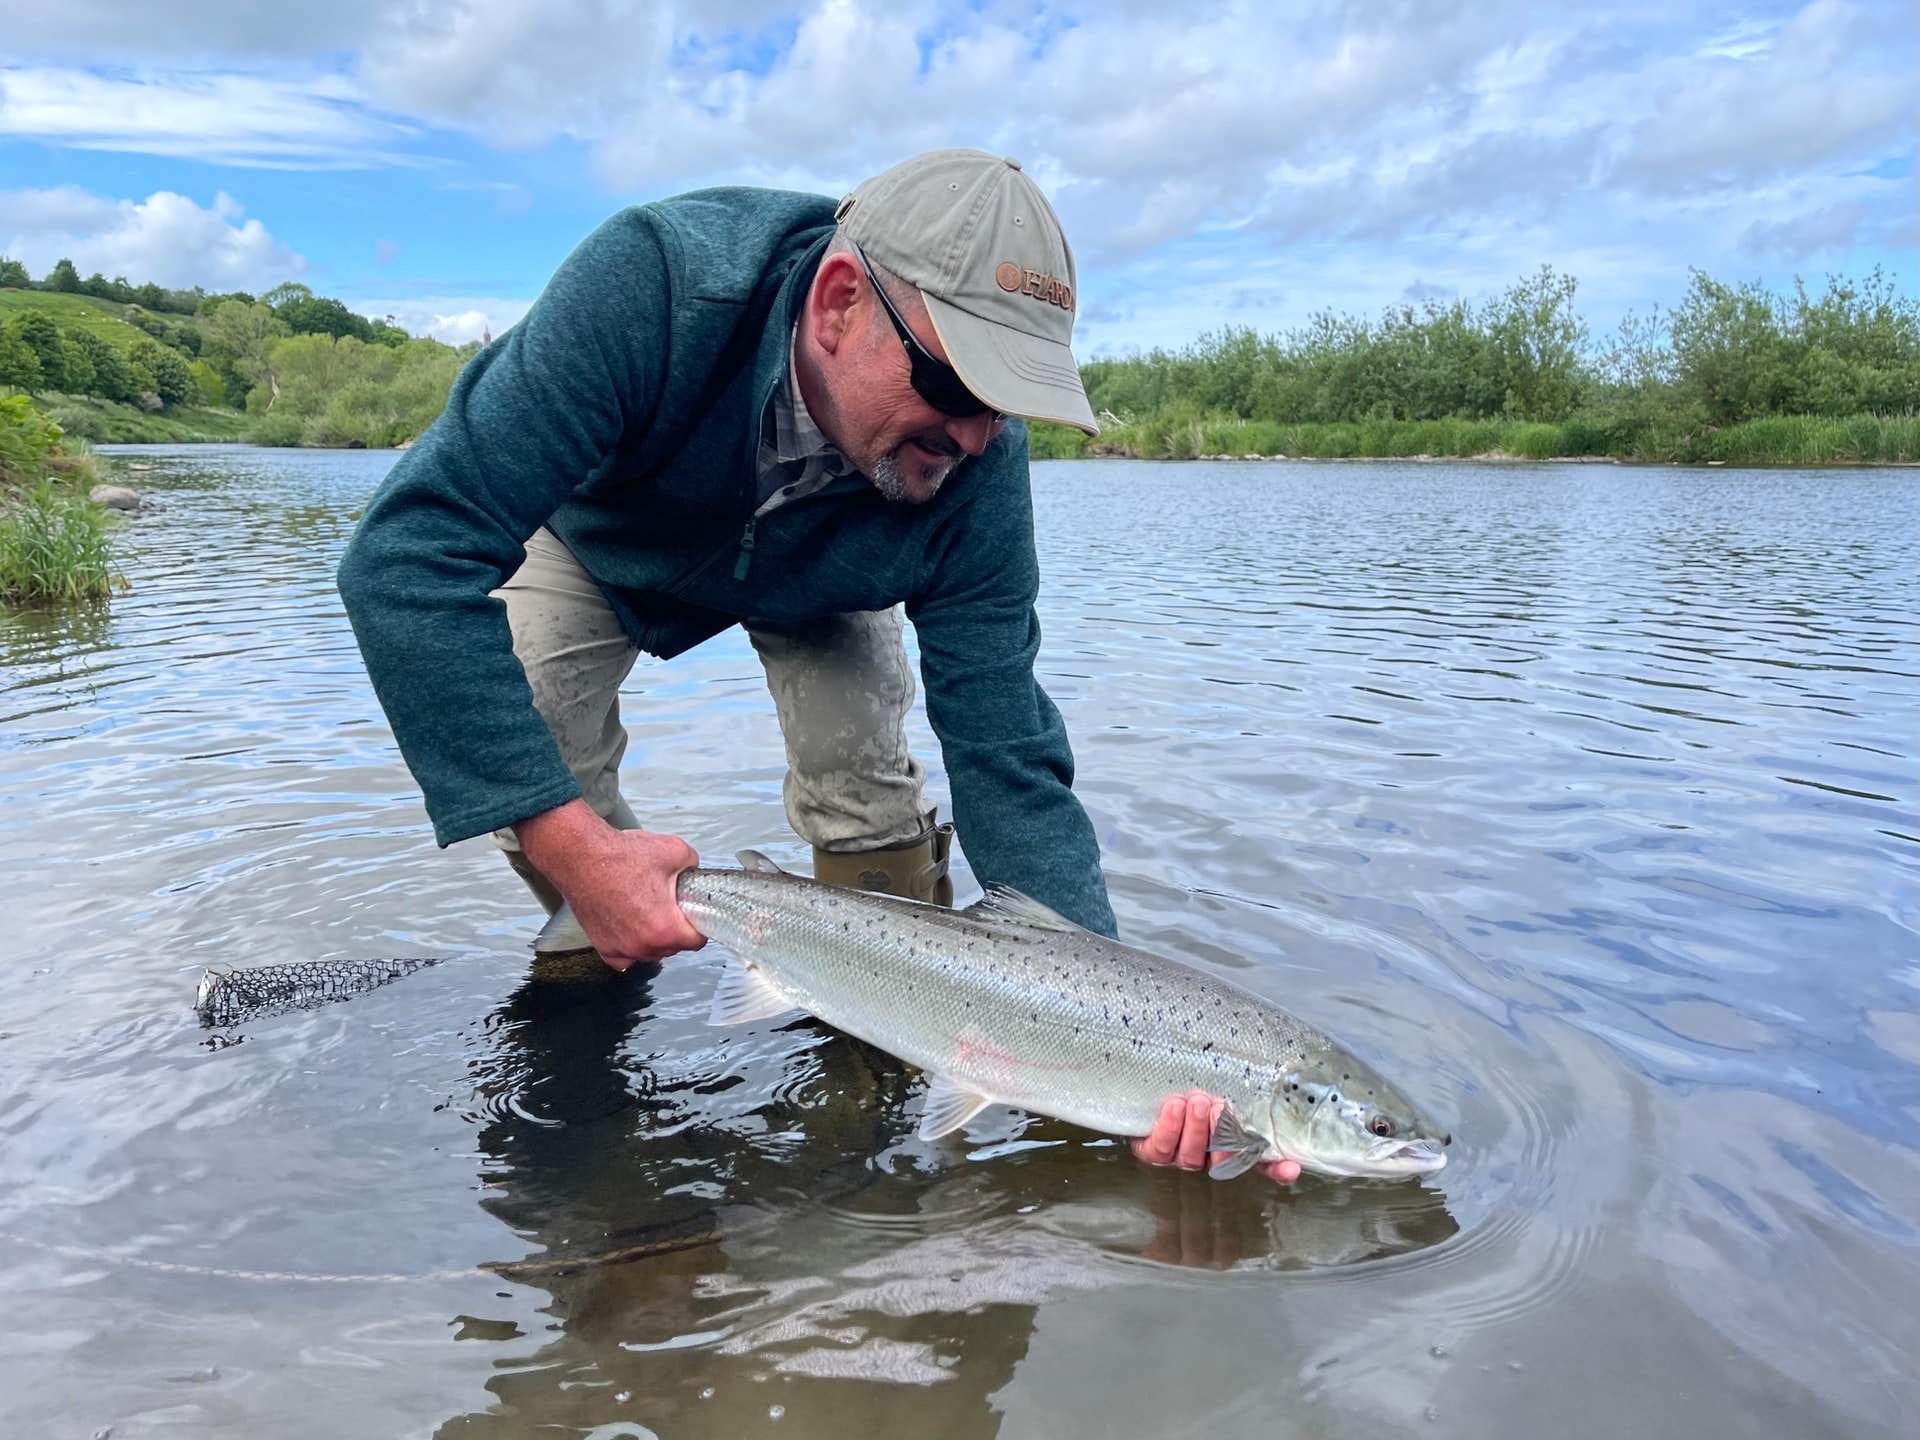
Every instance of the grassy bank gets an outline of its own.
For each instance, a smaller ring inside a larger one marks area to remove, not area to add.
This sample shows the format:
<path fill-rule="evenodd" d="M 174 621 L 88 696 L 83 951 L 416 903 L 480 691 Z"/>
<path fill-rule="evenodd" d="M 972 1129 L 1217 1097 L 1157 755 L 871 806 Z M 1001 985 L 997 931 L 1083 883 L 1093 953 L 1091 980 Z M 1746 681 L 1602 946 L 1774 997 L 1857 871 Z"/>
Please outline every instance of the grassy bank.
<path fill-rule="evenodd" d="M 248 439 L 252 420 L 235 411 L 215 407 L 170 405 L 157 412 L 94 397 L 51 394 L 38 399 L 67 437 L 99 444 L 239 442 Z"/>
<path fill-rule="evenodd" d="M 11 605 L 103 598 L 119 583 L 112 561 L 110 529 L 114 522 L 107 511 L 88 502 L 84 494 L 96 478 L 90 457 L 65 444 L 60 427 L 22 395 L 0 399 L 0 601 Z"/>
<path fill-rule="evenodd" d="M 1094 441 L 1067 427 L 1039 424 L 1029 427 L 1034 459 L 1116 456 L 1158 459 L 1222 457 L 1363 458 L 1607 458 L 1631 461 L 1762 465 L 1920 462 L 1920 416 L 1773 416 L 1725 426 L 1685 428 L 1572 419 L 1558 423 L 1462 419 L 1285 424 L 1214 416 L 1171 415 L 1131 424 L 1109 423 Z"/>

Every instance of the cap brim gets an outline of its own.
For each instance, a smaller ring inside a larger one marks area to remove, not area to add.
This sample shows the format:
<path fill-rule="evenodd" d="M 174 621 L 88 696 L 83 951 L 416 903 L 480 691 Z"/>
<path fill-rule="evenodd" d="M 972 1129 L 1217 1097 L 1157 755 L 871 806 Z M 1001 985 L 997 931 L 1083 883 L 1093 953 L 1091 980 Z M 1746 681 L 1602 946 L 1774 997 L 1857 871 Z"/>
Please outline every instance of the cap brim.
<path fill-rule="evenodd" d="M 952 367 L 974 395 L 999 412 L 1073 426 L 1092 436 L 1099 432 L 1069 346 L 978 317 L 945 300 L 922 291 L 922 297 Z"/>

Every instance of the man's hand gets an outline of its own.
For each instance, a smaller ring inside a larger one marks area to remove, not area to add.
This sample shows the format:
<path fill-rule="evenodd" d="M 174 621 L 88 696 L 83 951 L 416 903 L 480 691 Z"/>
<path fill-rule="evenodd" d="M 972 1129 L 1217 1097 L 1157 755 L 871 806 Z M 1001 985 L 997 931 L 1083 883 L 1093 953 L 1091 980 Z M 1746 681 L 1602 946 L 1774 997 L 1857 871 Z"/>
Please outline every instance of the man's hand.
<path fill-rule="evenodd" d="M 1207 1145 L 1226 1102 L 1199 1090 L 1168 1097 L 1150 1134 L 1130 1141 L 1136 1157 L 1152 1165 L 1174 1165 L 1187 1170 L 1203 1170 L 1212 1162 Z M 1255 1168 L 1279 1184 L 1291 1183 L 1300 1176 L 1301 1166 L 1292 1159 L 1261 1163 Z"/>
<path fill-rule="evenodd" d="M 518 823 L 514 828 L 527 859 L 558 887 L 605 963 L 617 970 L 705 946 L 705 938 L 691 925 L 677 904 L 676 880 L 680 872 L 698 864 L 698 854 L 679 837 L 644 831 L 618 831 L 595 814 L 584 800 L 577 799 Z"/>

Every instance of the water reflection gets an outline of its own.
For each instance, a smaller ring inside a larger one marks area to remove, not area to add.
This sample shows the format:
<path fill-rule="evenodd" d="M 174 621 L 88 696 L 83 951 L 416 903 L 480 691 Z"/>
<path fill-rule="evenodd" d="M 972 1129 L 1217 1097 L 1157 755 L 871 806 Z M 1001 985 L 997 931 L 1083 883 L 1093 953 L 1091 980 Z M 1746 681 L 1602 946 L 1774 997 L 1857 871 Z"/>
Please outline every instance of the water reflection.
<path fill-rule="evenodd" d="M 1254 1176 L 1234 1184 L 1137 1166 L 1122 1147 L 1061 1125 L 1002 1115 L 985 1164 L 915 1139 L 920 1080 L 887 1055 L 804 1019 L 702 1052 L 653 1003 L 656 968 L 577 984 L 529 979 L 487 1023 L 488 1048 L 473 1064 L 487 1210 L 532 1248 L 488 1267 L 504 1278 L 547 1291 L 557 1334 L 499 1364 L 492 1409 L 447 1421 L 442 1436 L 520 1436 L 536 1425 L 588 1428 L 619 1417 L 669 1434 L 731 1434 L 780 1404 L 798 1420 L 858 1417 L 908 1433 L 991 1436 L 999 1424 L 990 1402 L 1021 1362 L 1037 1307 L 1057 1294 L 1135 1285 L 1138 1261 L 1201 1270 L 1328 1269 L 1409 1253 L 1445 1242 L 1459 1229 L 1439 1192 L 1417 1184 L 1305 1184 L 1284 1192 Z M 465 1337 L 512 1341 L 521 1337 L 479 1317 L 459 1316 Z M 910 1391 L 939 1385 L 939 1420 L 931 1428 Z M 732 1113 L 716 1113 L 717 1096 L 742 1099 Z"/>
<path fill-rule="evenodd" d="M 224 449 L 143 455 L 165 507 L 128 527 L 130 589 L 102 610 L 0 618 L 0 1127 L 0 1264 L 0 1433 L 261 1435 L 617 1432 L 974 1435 L 1444 1436 L 1895 1436 L 1912 1427 L 1920 1249 L 1917 1086 L 1920 527 L 1912 472 L 1759 473 L 1475 466 L 1057 466 L 1038 473 L 1044 680 L 1066 718 L 1127 938 L 1251 985 L 1379 1062 L 1459 1137 L 1438 1189 L 1208 1181 L 1140 1169 L 1119 1145 L 989 1111 L 959 1140 L 917 1142 L 918 1079 L 812 1025 L 716 1032 L 704 1024 L 718 957 L 692 957 L 626 987 L 572 996 L 522 986 L 530 907 L 483 846 L 436 852 L 341 615 L 329 570 L 388 456 Z M 750 648 L 727 637 L 632 678 L 631 794 L 710 855 L 779 846 L 782 746 Z M 361 962 L 389 955 L 447 959 L 349 1003 L 247 1025 L 247 1043 L 210 1052 L 188 1006 L 203 963 Z"/>

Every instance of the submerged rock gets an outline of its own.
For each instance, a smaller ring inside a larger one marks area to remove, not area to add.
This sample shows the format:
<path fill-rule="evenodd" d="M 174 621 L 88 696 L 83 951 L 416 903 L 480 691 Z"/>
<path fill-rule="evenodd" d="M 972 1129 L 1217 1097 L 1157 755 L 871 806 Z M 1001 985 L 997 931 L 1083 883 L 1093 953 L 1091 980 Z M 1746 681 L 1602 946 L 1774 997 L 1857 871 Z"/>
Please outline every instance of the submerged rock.
<path fill-rule="evenodd" d="M 89 501 L 109 508 L 136 513 L 149 507 L 139 493 L 127 487 L 104 483 L 93 486 L 88 495 Z"/>

